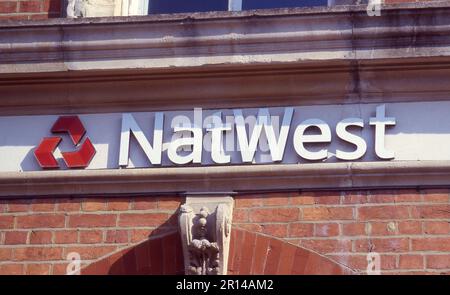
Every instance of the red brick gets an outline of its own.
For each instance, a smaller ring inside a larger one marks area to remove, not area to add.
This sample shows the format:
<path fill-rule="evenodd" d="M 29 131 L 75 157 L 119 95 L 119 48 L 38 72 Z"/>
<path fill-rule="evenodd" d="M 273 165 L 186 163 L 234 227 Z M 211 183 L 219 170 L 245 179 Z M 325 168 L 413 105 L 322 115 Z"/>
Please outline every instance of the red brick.
<path fill-rule="evenodd" d="M 12 259 L 12 249 L 10 248 L 0 248 L 0 261 L 8 261 Z"/>
<path fill-rule="evenodd" d="M 263 225 L 262 226 L 262 232 L 265 234 L 272 236 L 283 238 L 288 236 L 288 225 L 286 224 L 265 224 Z"/>
<path fill-rule="evenodd" d="M 125 198 L 112 198 L 108 200 L 107 207 L 108 210 L 117 211 L 124 211 L 129 210 L 131 199 Z"/>
<path fill-rule="evenodd" d="M 64 227 L 65 221 L 65 216 L 61 214 L 38 214 L 36 215 L 18 216 L 16 223 L 17 228 L 55 228 Z"/>
<path fill-rule="evenodd" d="M 370 206 L 368 207 L 362 207 L 358 208 L 358 218 L 361 220 L 367 220 L 388 219 L 405 219 L 409 218 L 409 214 L 407 206 Z"/>
<path fill-rule="evenodd" d="M 321 224 L 315 224 L 314 235 L 320 237 L 330 237 L 339 235 L 339 225 L 336 223 L 325 223 Z"/>
<path fill-rule="evenodd" d="M 233 212 L 233 221 L 234 223 L 247 222 L 249 221 L 249 218 L 248 209 L 234 209 Z"/>
<path fill-rule="evenodd" d="M 75 252 L 80 254 L 81 260 L 90 260 L 99 258 L 105 255 L 115 251 L 117 248 L 116 246 L 96 246 L 90 245 L 88 246 L 81 246 L 69 247 L 65 249 L 64 255 L 66 256 L 70 253 Z"/>
<path fill-rule="evenodd" d="M 314 198 L 314 204 L 329 204 L 327 205 L 334 204 L 339 204 L 340 202 L 340 192 L 335 192 L 333 191 L 329 192 L 323 191 L 325 192 L 320 191 L 322 192 L 306 192 L 301 194 L 304 196 L 308 196 Z"/>
<path fill-rule="evenodd" d="M 30 234 L 30 244 L 51 244 L 52 242 L 52 232 L 50 231 L 32 231 Z"/>
<path fill-rule="evenodd" d="M 369 239 L 371 240 L 366 239 L 356 240 L 355 245 L 356 252 L 368 252 L 372 251 L 379 252 L 405 252 L 409 250 L 409 240 L 406 238 L 389 238 L 385 239 Z"/>
<path fill-rule="evenodd" d="M 368 202 L 368 199 L 367 192 L 363 191 L 347 191 L 349 192 L 344 192 L 344 193 L 341 198 L 341 203 L 344 204 L 364 204 Z"/>
<path fill-rule="evenodd" d="M 141 213 L 131 214 L 127 213 L 125 214 L 121 214 L 119 218 L 119 226 L 126 226 L 124 227 L 132 226 L 130 227 L 139 226 L 159 226 L 168 220 L 169 215 L 165 213 Z"/>
<path fill-rule="evenodd" d="M 7 245 L 11 245 L 26 244 L 27 240 L 28 232 L 24 231 L 13 231 L 9 232 L 5 232 L 5 240 L 4 244 Z"/>
<path fill-rule="evenodd" d="M 448 204 L 443 204 L 439 205 L 433 205 L 417 206 L 411 207 L 412 215 L 413 218 L 422 218 L 426 219 L 435 218 L 450 219 L 450 205 Z"/>
<path fill-rule="evenodd" d="M 412 250 L 415 251 L 449 251 L 450 253 L 450 237 L 444 237 L 440 238 L 416 238 L 412 239 Z"/>
<path fill-rule="evenodd" d="M 340 252 L 350 252 L 352 247 L 351 240 L 324 239 L 310 239 L 306 240 L 300 240 L 300 246 L 305 248 L 316 251 L 322 254 Z"/>
<path fill-rule="evenodd" d="M 367 256 L 366 254 L 362 255 L 342 254 L 338 254 L 340 255 L 327 255 L 327 257 L 331 258 L 331 259 L 352 269 L 360 270 L 366 271 L 368 263 L 367 260 Z"/>
<path fill-rule="evenodd" d="M 262 196 L 260 195 L 241 195 L 243 196 L 239 196 L 235 197 L 235 207 L 238 208 L 239 208 L 260 207 L 262 204 Z"/>
<path fill-rule="evenodd" d="M 426 258 L 427 264 L 426 262 L 426 267 L 430 269 L 450 269 L 450 254 L 445 254 L 447 255 L 427 255 Z"/>
<path fill-rule="evenodd" d="M 158 199 L 157 197 L 158 204 L 158 208 L 164 210 L 176 210 L 180 207 L 181 203 L 181 198 L 179 197 L 159 197 Z"/>
<path fill-rule="evenodd" d="M 402 269 L 423 269 L 424 266 L 423 261 L 423 256 L 421 255 L 400 255 L 399 262 L 399 268 Z"/>
<path fill-rule="evenodd" d="M 448 203 L 449 201 L 449 190 L 447 189 L 431 189 L 429 190 L 424 190 L 423 192 L 423 196 L 424 202 L 431 202 L 444 203 Z"/>
<path fill-rule="evenodd" d="M 4 201 L 0 201 L 0 213 L 3 213 L 7 211 L 7 203 Z"/>
<path fill-rule="evenodd" d="M 279 240 L 275 239 L 271 239 L 269 243 L 269 247 L 268 249 L 266 261 L 264 269 L 264 274 L 269 275 L 275 275 L 277 272 L 280 259 L 283 242 Z"/>
<path fill-rule="evenodd" d="M 0 216 L 0 229 L 10 229 L 14 227 L 14 216 Z"/>
<path fill-rule="evenodd" d="M 263 206 L 285 206 L 289 205 L 289 198 L 290 194 L 288 193 L 271 193 L 269 194 L 264 194 L 262 197 Z"/>
<path fill-rule="evenodd" d="M 315 198 L 307 195 L 302 194 L 300 195 L 291 197 L 290 200 L 291 205 L 311 205 L 315 204 Z"/>
<path fill-rule="evenodd" d="M 381 254 L 380 257 L 381 270 L 392 270 L 397 269 L 396 263 L 397 265 L 397 259 L 396 255 L 391 255 Z M 383 275 L 383 272 L 382 273 Z"/>
<path fill-rule="evenodd" d="M 13 13 L 17 11 L 17 2 L 10 1 L 2 2 L 4 1 L 0 2 L 0 13 L 4 14 L 9 13 Z"/>
<path fill-rule="evenodd" d="M 49 12 L 60 13 L 61 11 L 61 0 L 44 0 L 42 10 L 45 12 Z"/>
<path fill-rule="evenodd" d="M 58 260 L 62 260 L 62 248 L 54 247 L 29 247 L 25 248 L 14 248 L 14 261 L 37 261 Z"/>
<path fill-rule="evenodd" d="M 24 274 L 24 265 L 22 264 L 0 264 L 0 275 L 20 275 Z"/>
<path fill-rule="evenodd" d="M 92 230 L 88 231 L 80 231 L 79 234 L 79 242 L 83 244 L 88 244 L 101 243 L 103 239 L 103 232 L 100 230 Z"/>
<path fill-rule="evenodd" d="M 255 222 L 283 222 L 294 221 L 298 220 L 299 213 L 299 209 L 290 207 L 291 208 L 272 208 L 250 209 L 250 221 Z"/>
<path fill-rule="evenodd" d="M 402 222 L 398 222 L 398 228 L 399 234 L 422 234 L 422 226 L 421 222 L 417 221 L 400 221 Z"/>
<path fill-rule="evenodd" d="M 78 239 L 78 230 L 64 230 L 62 231 L 55 231 L 55 244 L 68 244 L 77 243 Z"/>
<path fill-rule="evenodd" d="M 65 275 L 67 274 L 67 270 L 68 262 L 66 263 L 61 263 L 53 264 L 53 269 L 52 274 L 55 275 Z"/>
<path fill-rule="evenodd" d="M 315 234 L 313 234 L 314 230 L 314 225 L 310 223 L 291 223 L 289 226 L 290 231 L 289 236 L 292 237 L 311 237 Z"/>
<path fill-rule="evenodd" d="M 54 211 L 55 207 L 55 200 L 53 199 L 36 199 L 31 205 L 31 210 L 35 212 L 50 212 Z"/>
<path fill-rule="evenodd" d="M 126 230 L 108 230 L 106 233 L 106 237 L 105 242 L 108 243 L 127 243 L 128 241 L 128 231 Z"/>
<path fill-rule="evenodd" d="M 366 235 L 366 223 L 360 222 L 358 223 L 347 223 L 342 225 L 342 234 L 345 236 L 351 236 Z"/>
<path fill-rule="evenodd" d="M 254 255 L 252 261 L 252 273 L 255 275 L 259 275 L 264 273 L 264 269 L 269 246 L 270 239 L 266 237 L 261 235 L 257 235 L 256 239 Z M 236 251 L 239 252 L 239 250 Z"/>
<path fill-rule="evenodd" d="M 395 235 L 397 232 L 397 224 L 394 222 L 371 222 L 370 225 L 370 235 L 378 236 L 382 236 Z"/>
<path fill-rule="evenodd" d="M 26 14 L 22 15 L 7 14 L 5 15 L 0 14 L 0 20 L 5 20 L 9 21 L 14 20 L 27 20 L 29 16 L 29 15 Z"/>
<path fill-rule="evenodd" d="M 279 275 L 286 275 L 291 274 L 292 266 L 293 268 L 294 261 L 293 256 L 294 258 L 297 249 L 298 248 L 288 243 L 283 243 L 280 255 L 277 273 Z"/>
<path fill-rule="evenodd" d="M 259 224 L 239 224 L 238 227 L 247 231 L 252 232 L 262 232 L 262 226 Z"/>
<path fill-rule="evenodd" d="M 27 264 L 25 270 L 25 274 L 30 275 L 48 275 L 50 274 L 51 264 Z"/>
<path fill-rule="evenodd" d="M 430 221 L 424 223 L 424 230 L 425 234 L 446 234 L 446 235 L 450 234 L 450 222 L 448 221 Z"/>
<path fill-rule="evenodd" d="M 157 200 L 156 198 L 144 197 L 134 198 L 133 210 L 145 210 L 156 209 L 157 207 Z"/>
<path fill-rule="evenodd" d="M 30 201 L 28 200 L 12 200 L 14 201 L 10 201 L 8 205 L 8 209 L 7 212 L 28 212 L 30 208 Z"/>
<path fill-rule="evenodd" d="M 153 229 L 136 229 L 130 231 L 130 242 L 134 243 L 143 241 L 148 239 L 149 238 L 153 231 Z"/>
<path fill-rule="evenodd" d="M 369 200 L 370 203 L 395 203 L 396 193 L 394 190 L 376 190 L 374 191 L 370 191 L 368 192 Z"/>
<path fill-rule="evenodd" d="M 19 11 L 22 12 L 40 12 L 41 10 L 41 1 L 37 1 L 37 0 L 35 1 L 21 1 L 19 4 Z"/>
<path fill-rule="evenodd" d="M 76 214 L 69 216 L 69 226 L 77 228 L 78 227 L 110 227 L 116 225 L 116 214 Z"/>
<path fill-rule="evenodd" d="M 82 201 L 82 210 L 85 211 L 104 211 L 106 208 L 106 200 L 103 198 L 95 198 L 97 199 L 91 198 L 89 198 Z"/>
<path fill-rule="evenodd" d="M 415 190 L 402 190 L 398 191 L 395 197 L 395 201 L 396 203 L 407 202 L 421 202 L 421 194 L 419 191 Z"/>
<path fill-rule="evenodd" d="M 244 261 L 240 265 L 239 271 L 238 274 L 243 275 L 250 275 L 252 271 L 252 260 L 254 256 L 255 247 L 256 241 L 256 234 L 248 232 L 245 232 L 244 237 L 243 243 L 243 247 L 240 250 L 242 258 L 243 256 Z"/>
<path fill-rule="evenodd" d="M 81 203 L 80 199 L 70 199 L 66 198 L 64 199 L 58 199 L 57 210 L 57 211 L 70 212 L 76 211 L 80 211 L 81 207 Z"/>
<path fill-rule="evenodd" d="M 344 207 L 311 207 L 302 209 L 303 213 L 303 220 L 348 220 L 353 219 L 353 212 L 352 208 Z"/>

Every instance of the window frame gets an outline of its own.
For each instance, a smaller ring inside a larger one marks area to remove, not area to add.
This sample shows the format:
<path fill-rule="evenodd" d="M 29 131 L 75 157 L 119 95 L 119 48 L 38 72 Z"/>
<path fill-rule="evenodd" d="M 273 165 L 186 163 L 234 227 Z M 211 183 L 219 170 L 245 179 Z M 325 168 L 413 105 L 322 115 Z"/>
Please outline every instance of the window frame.
<path fill-rule="evenodd" d="M 243 0 L 228 0 L 228 11 L 242 11 L 242 4 Z M 147 12 L 145 13 L 145 8 L 141 10 L 139 9 L 132 10 L 136 12 L 140 11 L 144 14 L 150 15 L 149 14 L 151 13 L 148 8 L 149 8 L 149 2 L 152 0 L 142 0 L 140 1 L 134 1 L 131 3 L 135 3 L 139 2 L 144 4 L 139 7 L 145 7 L 147 8 Z M 327 7 L 331 6 L 335 4 L 335 0 L 327 0 Z M 128 3 L 132 0 L 121 0 L 124 2 Z M 131 15 L 130 12 L 129 14 L 125 14 L 127 15 Z M 128 9 L 131 10 L 131 8 Z"/>

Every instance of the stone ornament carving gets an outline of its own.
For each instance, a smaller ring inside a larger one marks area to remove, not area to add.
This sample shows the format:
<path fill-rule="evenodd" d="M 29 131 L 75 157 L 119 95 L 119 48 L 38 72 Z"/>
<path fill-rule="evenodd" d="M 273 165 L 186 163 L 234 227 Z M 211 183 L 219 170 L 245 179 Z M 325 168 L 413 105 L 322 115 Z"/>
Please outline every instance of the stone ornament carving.
<path fill-rule="evenodd" d="M 71 18 L 88 17 L 122 16 L 141 15 L 148 15 L 149 0 L 67 0 L 67 17 Z"/>
<path fill-rule="evenodd" d="M 226 274 L 228 259 L 229 244 L 231 228 L 231 221 L 233 206 L 233 199 L 230 197 L 196 197 L 188 196 L 185 204 L 181 206 L 179 220 L 183 249 L 185 270 L 185 274 L 198 275 L 209 275 Z"/>

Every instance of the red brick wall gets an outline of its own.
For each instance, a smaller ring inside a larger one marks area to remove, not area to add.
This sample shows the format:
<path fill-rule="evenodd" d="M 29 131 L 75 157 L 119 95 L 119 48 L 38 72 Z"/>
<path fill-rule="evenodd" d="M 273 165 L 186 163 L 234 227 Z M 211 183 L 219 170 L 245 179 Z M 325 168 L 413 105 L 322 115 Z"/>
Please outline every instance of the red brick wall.
<path fill-rule="evenodd" d="M 429 273 L 450 273 L 450 216 L 449 189 L 420 191 L 410 190 L 341 192 L 306 192 L 301 194 L 291 193 L 238 196 L 236 200 L 233 225 L 252 231 L 278 237 L 297 245 L 316 251 L 344 264 L 357 271 L 364 272 L 367 266 L 366 257 L 368 252 L 375 251 L 381 254 L 381 263 L 382 273 L 388 274 Z"/>
<path fill-rule="evenodd" d="M 236 197 L 233 226 L 268 236 L 272 236 L 319 253 L 361 273 L 366 269 L 366 255 L 370 250 L 381 253 L 382 272 L 387 274 L 440 273 L 450 273 L 450 213 L 449 190 L 404 190 L 347 192 L 291 193 L 240 195 Z M 70 198 L 66 197 L 0 200 L 0 274 L 10 273 L 29 274 L 35 273 L 50 274 L 65 273 L 67 253 L 79 252 L 85 265 L 145 240 L 150 236 L 154 237 L 177 230 L 177 209 L 183 200 L 179 197 L 124 197 L 118 198 Z"/>
<path fill-rule="evenodd" d="M 0 0 L 0 20 L 20 20 L 41 19 L 45 19 L 57 17 L 60 17 L 61 15 L 62 4 L 63 0 Z"/>
<path fill-rule="evenodd" d="M 103 256 L 146 239 L 150 236 L 177 230 L 177 221 L 175 212 L 179 207 L 181 199 L 177 197 L 158 197 L 105 198 L 60 198 L 42 199 L 0 200 L 0 274 L 62 274 L 66 272 L 67 260 L 67 253 L 78 252 L 85 265 Z"/>

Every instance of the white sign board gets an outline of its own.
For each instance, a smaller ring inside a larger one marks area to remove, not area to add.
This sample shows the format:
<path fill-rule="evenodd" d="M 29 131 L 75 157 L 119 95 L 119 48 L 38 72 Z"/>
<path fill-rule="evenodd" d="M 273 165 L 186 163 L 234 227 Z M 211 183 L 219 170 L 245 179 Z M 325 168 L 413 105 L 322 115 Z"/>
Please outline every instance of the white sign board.
<path fill-rule="evenodd" d="M 77 115 L 86 131 L 79 143 L 67 133 L 56 134 L 61 140 L 52 154 L 58 163 L 59 169 L 67 169 L 67 162 L 63 160 L 62 153 L 77 152 L 88 138 L 92 142 L 95 153 L 85 169 L 154 168 L 163 166 L 250 165 L 274 163 L 305 164 L 319 162 L 401 160 L 450 160 L 450 102 L 441 102 L 333 105 L 239 109 L 227 109 L 205 110 L 197 109 L 163 112 L 149 112 L 94 114 Z M 55 133 L 51 131 L 56 121 L 65 116 L 50 115 L 46 116 L 10 116 L 0 117 L 0 171 L 37 171 L 42 170 L 34 152 L 45 137 L 54 137 Z"/>

